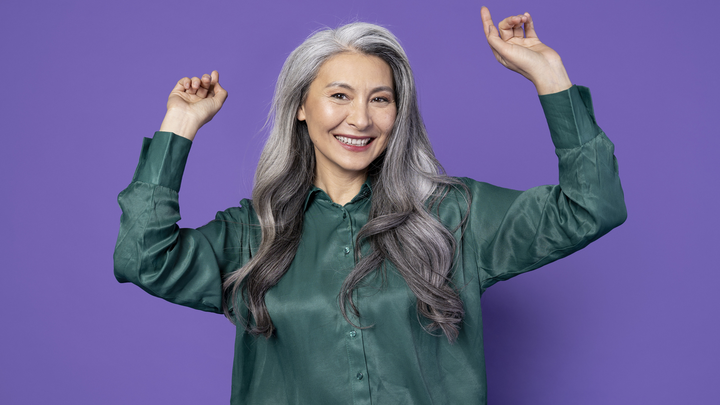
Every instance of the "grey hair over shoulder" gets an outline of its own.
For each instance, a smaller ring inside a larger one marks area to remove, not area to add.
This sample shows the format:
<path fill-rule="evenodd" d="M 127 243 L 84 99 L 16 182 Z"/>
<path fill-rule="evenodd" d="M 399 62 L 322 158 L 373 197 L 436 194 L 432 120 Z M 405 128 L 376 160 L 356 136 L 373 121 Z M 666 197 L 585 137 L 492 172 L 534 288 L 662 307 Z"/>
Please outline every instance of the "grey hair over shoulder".
<path fill-rule="evenodd" d="M 360 314 L 352 298 L 352 293 L 366 276 L 384 269 L 385 261 L 391 262 L 416 296 L 418 313 L 430 321 L 422 325 L 429 331 L 441 329 L 451 343 L 457 338 L 464 313 L 462 302 L 451 281 L 451 270 L 456 246 L 452 233 L 431 212 L 432 206 L 440 202 L 452 187 L 464 188 L 461 183 L 445 175 L 433 152 L 419 111 L 414 80 L 407 56 L 396 38 L 389 30 L 376 25 L 358 22 L 314 33 L 292 52 L 285 62 L 277 81 L 270 116 L 272 127 L 257 167 L 253 192 L 253 205 L 260 223 L 262 238 L 256 254 L 248 263 L 228 276 L 224 282 L 226 314 L 233 322 L 243 321 L 250 333 L 271 337 L 274 328 L 264 300 L 266 292 L 278 282 L 290 266 L 299 245 L 302 232 L 305 197 L 313 185 L 315 166 L 314 149 L 305 122 L 297 120 L 297 112 L 322 64 L 335 55 L 346 52 L 356 52 L 381 58 L 392 68 L 398 114 L 385 151 L 368 169 L 373 195 L 368 222 L 358 233 L 356 244 L 369 243 L 370 254 L 362 256 L 358 253 L 356 266 L 347 277 L 339 294 L 339 306 L 345 319 L 352 324 L 347 311 L 360 318 Z M 244 302 L 252 319 L 240 319 L 240 305 Z"/>

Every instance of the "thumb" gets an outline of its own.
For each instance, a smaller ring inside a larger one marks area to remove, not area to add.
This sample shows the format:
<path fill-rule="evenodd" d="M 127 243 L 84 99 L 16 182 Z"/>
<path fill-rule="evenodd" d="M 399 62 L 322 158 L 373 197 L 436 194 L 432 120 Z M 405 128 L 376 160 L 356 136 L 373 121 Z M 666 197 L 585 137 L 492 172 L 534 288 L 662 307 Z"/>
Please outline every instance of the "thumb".
<path fill-rule="evenodd" d="M 215 83 L 214 87 L 215 97 L 218 98 L 221 103 L 224 103 L 228 96 L 228 92 L 218 83 Z"/>
<path fill-rule="evenodd" d="M 481 18 L 485 34 L 488 36 L 490 35 L 491 29 L 493 27 L 493 23 L 491 15 L 488 8 L 484 6 L 481 9 Z"/>
<path fill-rule="evenodd" d="M 505 43 L 500 37 L 499 33 L 493 22 L 488 8 L 484 6 L 481 9 L 481 17 L 487 41 L 499 62 L 501 60 L 499 53 L 506 51 L 509 44 Z"/>
<path fill-rule="evenodd" d="M 215 95 L 222 104 L 226 99 L 229 93 L 220 85 L 219 80 L 219 73 L 216 69 L 211 72 L 211 84 L 213 88 Z"/>

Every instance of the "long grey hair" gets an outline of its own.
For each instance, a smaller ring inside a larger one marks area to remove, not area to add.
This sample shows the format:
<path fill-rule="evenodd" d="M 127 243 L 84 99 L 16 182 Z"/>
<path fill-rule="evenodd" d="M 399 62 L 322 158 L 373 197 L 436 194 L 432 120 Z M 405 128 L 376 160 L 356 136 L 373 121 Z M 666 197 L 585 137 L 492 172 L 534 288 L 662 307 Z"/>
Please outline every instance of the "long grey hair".
<path fill-rule="evenodd" d="M 419 111 L 414 80 L 407 56 L 395 36 L 385 28 L 367 23 L 353 23 L 336 28 L 319 31 L 312 35 L 289 55 L 277 80 L 269 121 L 273 126 L 258 163 L 252 197 L 262 236 L 257 252 L 249 262 L 226 278 L 223 286 L 226 297 L 225 314 L 234 322 L 243 321 L 249 333 L 271 337 L 274 328 L 264 300 L 266 292 L 278 282 L 290 266 L 299 245 L 302 233 L 305 197 L 313 185 L 315 166 L 314 148 L 309 136 L 306 123 L 297 119 L 298 109 L 304 101 L 310 86 L 323 63 L 335 55 L 345 52 L 356 52 L 381 58 L 392 68 L 395 87 L 397 115 L 385 152 L 370 165 L 368 173 L 372 180 L 372 199 L 368 222 L 358 233 L 356 244 L 369 243 L 371 253 L 364 256 L 357 253 L 357 264 L 345 280 L 339 295 L 340 310 L 349 324 L 348 309 L 359 318 L 359 312 L 352 298 L 352 292 L 366 276 L 376 271 L 385 271 L 383 265 L 387 260 L 395 266 L 417 298 L 417 312 L 428 320 L 422 324 L 427 331 L 441 329 L 452 343 L 457 337 L 464 310 L 459 295 L 451 283 L 451 270 L 455 249 L 453 234 L 431 212 L 432 206 L 442 200 L 451 187 L 463 187 L 461 183 L 445 175 L 433 152 Z M 254 322 L 240 317 L 239 292 Z"/>

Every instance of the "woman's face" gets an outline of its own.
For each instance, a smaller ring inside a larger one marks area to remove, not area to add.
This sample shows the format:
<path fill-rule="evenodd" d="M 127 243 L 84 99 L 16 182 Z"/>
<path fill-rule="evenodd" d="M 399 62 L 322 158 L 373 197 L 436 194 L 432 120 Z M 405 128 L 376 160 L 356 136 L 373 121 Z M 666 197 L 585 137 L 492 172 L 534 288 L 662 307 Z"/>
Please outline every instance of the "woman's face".
<path fill-rule="evenodd" d="M 298 110 L 297 119 L 306 122 L 310 137 L 314 145 L 316 158 L 316 175 L 321 178 L 328 175 L 347 177 L 365 173 L 368 166 L 385 150 L 397 114 L 392 71 L 388 64 L 378 57 L 351 52 L 335 55 L 322 65 L 315 80 L 311 83 L 305 101 Z"/>

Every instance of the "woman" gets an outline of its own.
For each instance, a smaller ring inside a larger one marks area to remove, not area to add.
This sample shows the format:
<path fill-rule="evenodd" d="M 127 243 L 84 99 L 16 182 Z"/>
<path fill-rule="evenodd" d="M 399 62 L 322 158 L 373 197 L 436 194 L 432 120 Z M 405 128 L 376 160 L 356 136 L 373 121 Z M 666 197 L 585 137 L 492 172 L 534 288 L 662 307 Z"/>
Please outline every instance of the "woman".
<path fill-rule="evenodd" d="M 273 105 L 273 127 L 257 169 L 252 200 L 218 214 L 216 220 L 198 229 L 178 229 L 177 193 L 189 149 L 198 129 L 218 112 L 228 94 L 219 83 L 218 73 L 178 81 L 169 98 L 167 116 L 152 140 L 146 139 L 133 183 L 118 196 L 124 214 L 114 257 L 117 280 L 136 284 L 155 296 L 198 309 L 226 314 L 237 326 L 232 395 L 232 404 L 484 403 L 486 394 L 480 306 L 481 292 L 496 282 L 533 269 L 574 252 L 623 222 L 626 214 L 612 145 L 595 123 L 588 89 L 572 86 L 558 54 L 537 39 L 529 13 L 505 18 L 496 29 L 486 8 L 482 8 L 482 19 L 490 48 L 501 63 L 532 81 L 540 96 L 560 161 L 560 185 L 540 187 L 521 192 L 445 176 L 435 160 L 419 113 L 411 70 L 404 52 L 390 32 L 378 26 L 358 23 L 315 33 L 290 55 L 279 76 Z"/>

